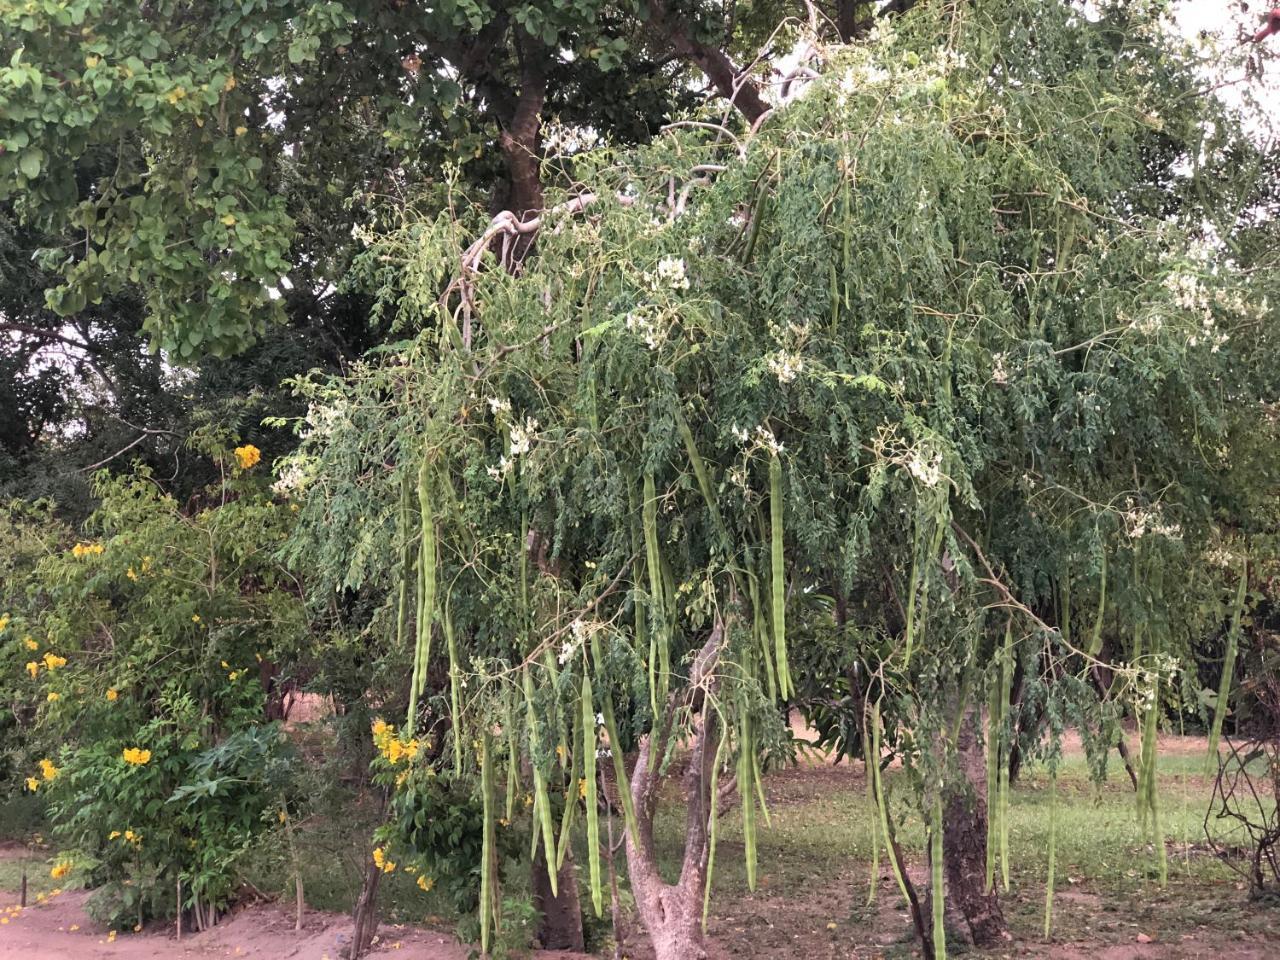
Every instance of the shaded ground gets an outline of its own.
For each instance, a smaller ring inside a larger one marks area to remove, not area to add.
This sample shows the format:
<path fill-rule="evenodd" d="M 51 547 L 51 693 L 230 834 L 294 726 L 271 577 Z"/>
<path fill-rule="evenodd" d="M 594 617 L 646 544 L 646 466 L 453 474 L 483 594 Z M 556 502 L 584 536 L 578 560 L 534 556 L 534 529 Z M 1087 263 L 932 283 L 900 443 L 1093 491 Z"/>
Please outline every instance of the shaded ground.
<path fill-rule="evenodd" d="M 1156 856 L 1135 818 L 1132 789 L 1117 762 L 1101 790 L 1090 784 L 1076 744 L 1059 774 L 1057 815 L 1058 871 L 1052 936 L 1042 936 L 1050 796 L 1043 770 L 1028 770 L 1010 805 L 1010 889 L 1001 899 L 1015 939 L 1005 948 L 967 956 L 1061 960 L 1280 960 L 1280 908 L 1249 903 L 1236 877 L 1203 844 L 1203 819 L 1210 786 L 1204 775 L 1204 740 L 1169 736 L 1161 741 L 1159 793 L 1166 829 L 1169 883 L 1162 889 L 1157 881 Z M 765 779 L 772 825 L 759 830 L 760 881 L 755 892 L 747 891 L 736 806 L 722 818 L 708 930 L 713 944 L 712 960 L 904 960 L 917 955 L 904 903 L 887 869 L 880 872 L 875 902 L 868 904 L 873 825 L 861 764 L 833 764 L 810 757 L 796 767 L 770 773 Z M 20 847 L 0 848 L 0 960 L 136 960 L 228 957 L 339 960 L 351 930 L 343 914 L 309 910 L 302 934 L 294 933 L 291 912 L 271 904 L 248 905 L 211 930 L 176 942 L 171 928 L 122 933 L 114 940 L 84 915 L 84 892 L 50 893 L 47 853 L 34 855 Z M 428 915 L 426 926 L 384 923 L 374 957 L 410 960 L 464 960 L 468 951 Z M 908 807 L 898 770 L 887 776 L 902 841 L 917 884 L 923 885 L 923 825 Z M 657 838 L 673 863 L 684 819 L 678 795 L 670 797 L 660 817 Z M 15 913 L 18 858 L 31 858 L 32 906 Z M 644 943 L 625 943 L 622 956 L 645 960 Z M 422 919 L 426 907 L 398 914 Z M 575 955 L 540 953 L 542 960 Z"/>

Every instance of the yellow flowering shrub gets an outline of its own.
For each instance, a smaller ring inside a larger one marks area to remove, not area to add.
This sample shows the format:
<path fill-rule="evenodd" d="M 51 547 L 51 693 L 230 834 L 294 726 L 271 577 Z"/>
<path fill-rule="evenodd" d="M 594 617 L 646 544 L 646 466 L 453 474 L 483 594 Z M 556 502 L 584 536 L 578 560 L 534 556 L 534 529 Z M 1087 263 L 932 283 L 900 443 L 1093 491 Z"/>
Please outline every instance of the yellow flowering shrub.
<path fill-rule="evenodd" d="M 151 752 L 149 749 L 131 748 L 124 748 L 122 755 L 123 759 L 126 763 L 137 766 L 146 765 L 151 759 Z"/>

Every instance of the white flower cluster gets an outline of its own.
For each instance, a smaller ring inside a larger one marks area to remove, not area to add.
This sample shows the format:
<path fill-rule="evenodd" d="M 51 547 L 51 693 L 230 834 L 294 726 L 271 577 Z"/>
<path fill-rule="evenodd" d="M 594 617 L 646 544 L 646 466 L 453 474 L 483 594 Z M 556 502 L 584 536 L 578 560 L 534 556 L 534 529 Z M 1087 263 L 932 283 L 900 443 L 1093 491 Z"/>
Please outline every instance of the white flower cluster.
<path fill-rule="evenodd" d="M 645 275 L 650 289 L 655 290 L 666 288 L 677 290 L 689 290 L 690 283 L 686 271 L 686 265 L 683 258 L 671 257 L 663 257 L 658 263 L 656 271 Z"/>
<path fill-rule="evenodd" d="M 803 357 L 798 354 L 780 351 L 767 359 L 767 366 L 769 370 L 778 380 L 780 384 L 787 384 L 793 382 L 803 370 L 804 364 Z"/>
<path fill-rule="evenodd" d="M 284 459 L 278 467 L 277 478 L 270 488 L 276 495 L 286 498 L 292 498 L 302 493 L 309 483 L 311 478 L 309 472 L 300 457 L 295 456 Z"/>
<path fill-rule="evenodd" d="M 632 311 L 626 315 L 626 329 L 642 338 L 650 350 L 657 350 L 665 343 L 667 336 L 667 330 L 657 322 L 655 318 L 642 311 Z"/>
<path fill-rule="evenodd" d="M 509 447 L 508 454 L 501 456 L 497 464 L 486 469 L 488 474 L 495 481 L 503 480 L 511 470 L 517 458 L 530 452 L 540 424 L 535 418 L 526 416 L 523 423 L 511 423 L 509 430 Z M 500 422 L 505 422 L 511 411 L 510 401 L 497 398 L 491 398 L 487 401 L 491 411 Z"/>
<path fill-rule="evenodd" d="M 1210 347 L 1210 353 L 1217 353 L 1223 345 L 1229 341 L 1229 335 L 1219 330 L 1212 315 L 1206 312 L 1203 318 L 1200 331 L 1188 337 L 1188 346 L 1195 347 L 1202 343 Z"/>
<path fill-rule="evenodd" d="M 1163 319 L 1157 314 L 1151 313 L 1140 318 L 1132 323 L 1132 327 L 1140 333 L 1146 336 L 1153 336 L 1163 328 Z"/>
<path fill-rule="evenodd" d="M 784 451 L 784 446 L 769 429 L 762 425 L 758 425 L 752 430 L 741 428 L 735 425 L 730 429 L 737 440 L 753 450 L 758 449 L 765 450 L 773 455 L 777 455 Z"/>
<path fill-rule="evenodd" d="M 337 401 L 327 405 L 310 403 L 302 426 L 297 435 L 304 440 L 311 438 L 323 440 L 334 432 L 338 425 L 345 417 L 345 404 L 341 401 Z"/>
<path fill-rule="evenodd" d="M 1181 539 L 1182 530 L 1179 524 L 1165 521 L 1159 505 L 1144 507 L 1135 504 L 1132 498 L 1126 498 L 1125 510 L 1122 516 L 1128 536 L 1132 539 L 1138 539 L 1147 534 L 1162 536 L 1172 540 Z"/>
<path fill-rule="evenodd" d="M 584 621 L 579 617 L 571 622 L 569 635 L 563 643 L 557 656 L 558 662 L 562 665 L 566 664 L 587 641 L 596 633 L 604 628 L 604 624 L 596 620 Z M 598 722 L 603 723 L 602 717 Z"/>
<path fill-rule="evenodd" d="M 1004 352 L 998 352 L 993 355 L 992 360 L 993 365 L 992 376 L 993 381 L 999 385 L 1007 384 L 1009 379 L 1008 360 L 1008 355 Z"/>
<path fill-rule="evenodd" d="M 929 488 L 936 486 L 942 478 L 942 455 L 940 451 L 930 452 L 925 446 L 913 450 L 907 464 L 908 470 L 916 479 Z"/>

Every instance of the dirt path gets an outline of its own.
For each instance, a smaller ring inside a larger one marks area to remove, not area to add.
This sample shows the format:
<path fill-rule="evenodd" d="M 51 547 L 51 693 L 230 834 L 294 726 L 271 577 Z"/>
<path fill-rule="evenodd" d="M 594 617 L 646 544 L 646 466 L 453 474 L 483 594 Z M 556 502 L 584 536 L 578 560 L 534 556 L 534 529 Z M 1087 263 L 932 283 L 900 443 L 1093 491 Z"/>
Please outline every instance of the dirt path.
<path fill-rule="evenodd" d="M 84 911 L 86 892 L 65 892 L 15 912 L 16 895 L 0 891 L 0 925 L 0 960 L 169 960 L 227 958 L 251 960 L 341 960 L 350 938 L 351 924 L 346 916 L 308 912 L 302 933 L 294 932 L 292 917 L 273 904 L 257 904 L 243 908 L 211 930 L 176 941 L 173 928 L 121 934 L 112 940 L 107 929 L 90 921 Z M 371 957 L 399 960 L 466 960 L 468 953 L 450 934 L 402 925 L 384 925 Z M 542 960 L 588 960 L 584 954 L 538 951 L 533 956 Z"/>

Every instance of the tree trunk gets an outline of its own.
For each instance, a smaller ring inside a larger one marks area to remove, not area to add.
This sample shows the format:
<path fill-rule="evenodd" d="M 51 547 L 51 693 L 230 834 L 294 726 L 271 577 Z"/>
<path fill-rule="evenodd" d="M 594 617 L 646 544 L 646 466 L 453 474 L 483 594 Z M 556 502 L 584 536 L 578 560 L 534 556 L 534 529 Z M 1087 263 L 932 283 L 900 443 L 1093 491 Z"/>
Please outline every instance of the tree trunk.
<path fill-rule="evenodd" d="M 985 759 L 977 737 L 978 709 L 969 709 L 960 725 L 956 748 L 963 781 L 951 784 L 945 795 L 943 839 L 945 877 L 948 901 L 957 907 L 964 918 L 974 946 L 987 947 L 1002 943 L 1010 939 L 995 890 L 985 891 L 987 812 Z"/>
<path fill-rule="evenodd" d="M 353 913 L 354 926 L 348 955 L 350 960 L 356 960 L 368 951 L 377 929 L 376 897 L 382 874 L 382 870 L 370 859 L 367 865 L 360 892 Z"/>
<path fill-rule="evenodd" d="M 698 39 L 688 19 L 671 13 L 665 0 L 649 0 L 650 22 L 676 55 L 691 62 L 701 70 L 722 97 L 741 113 L 749 123 L 754 124 L 770 109 L 754 83 L 740 71 L 723 51 Z"/>
<path fill-rule="evenodd" d="M 558 894 L 552 894 L 548 872 L 542 847 L 537 846 L 531 868 L 534 907 L 541 913 L 537 938 L 543 949 L 581 951 L 585 950 L 582 919 L 576 872 L 571 850 L 567 852 L 558 876 Z"/>
<path fill-rule="evenodd" d="M 626 832 L 626 848 L 631 884 L 640 918 L 650 938 L 656 960 L 706 960 L 706 951 L 701 926 L 701 911 L 709 851 L 709 816 L 714 799 L 709 791 L 719 732 L 712 711 L 702 711 L 684 777 L 687 811 L 684 854 L 680 876 L 674 885 L 661 880 L 653 837 L 653 821 L 663 778 L 659 770 L 671 722 L 679 703 L 679 693 L 673 693 L 655 730 L 641 739 L 631 783 L 637 830 Z M 707 642 L 696 656 L 687 689 L 693 692 L 695 711 L 717 684 L 714 668 L 724 634 L 724 623 L 718 620 Z"/>

